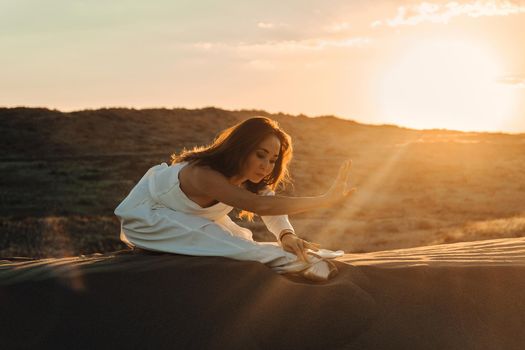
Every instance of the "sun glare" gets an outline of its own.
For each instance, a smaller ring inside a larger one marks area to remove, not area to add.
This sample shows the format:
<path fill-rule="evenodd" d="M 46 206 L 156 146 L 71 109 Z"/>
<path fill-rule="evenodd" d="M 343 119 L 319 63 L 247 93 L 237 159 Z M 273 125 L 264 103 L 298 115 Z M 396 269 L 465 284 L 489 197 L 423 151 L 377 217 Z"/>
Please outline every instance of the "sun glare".
<path fill-rule="evenodd" d="M 381 118 L 389 123 L 421 129 L 440 128 L 463 130 L 481 130 L 498 131 L 510 119 L 514 101 L 511 89 L 497 83 L 497 78 L 503 75 L 502 66 L 495 55 L 479 46 L 468 42 L 452 40 L 434 41 L 418 43 L 391 64 L 380 85 L 379 98 Z"/>

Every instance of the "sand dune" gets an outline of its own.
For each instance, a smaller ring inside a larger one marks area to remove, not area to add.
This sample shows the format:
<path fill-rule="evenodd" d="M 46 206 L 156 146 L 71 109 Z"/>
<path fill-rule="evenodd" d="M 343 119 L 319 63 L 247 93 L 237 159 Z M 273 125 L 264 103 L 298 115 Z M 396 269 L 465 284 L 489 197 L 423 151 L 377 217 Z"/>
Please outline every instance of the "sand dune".
<path fill-rule="evenodd" d="M 374 266 L 398 268 L 417 266 L 427 266 L 431 267 L 446 266 L 464 267 L 471 266 L 525 266 L 525 237 L 513 239 L 499 239 L 427 246 L 415 248 L 384 251 L 358 254 L 347 254 L 337 260 L 356 266 Z"/>
<path fill-rule="evenodd" d="M 335 260 L 341 273 L 326 283 L 316 284 L 293 277 L 278 275 L 262 264 L 215 257 L 199 257 L 153 253 L 149 254 L 126 251 L 77 257 L 35 260 L 13 259 L 0 261 L 0 338 L 4 348 L 98 348 L 102 347 L 200 349 L 296 349 L 522 349 L 525 342 L 525 238 L 480 241 L 358 254 L 348 254 Z"/>

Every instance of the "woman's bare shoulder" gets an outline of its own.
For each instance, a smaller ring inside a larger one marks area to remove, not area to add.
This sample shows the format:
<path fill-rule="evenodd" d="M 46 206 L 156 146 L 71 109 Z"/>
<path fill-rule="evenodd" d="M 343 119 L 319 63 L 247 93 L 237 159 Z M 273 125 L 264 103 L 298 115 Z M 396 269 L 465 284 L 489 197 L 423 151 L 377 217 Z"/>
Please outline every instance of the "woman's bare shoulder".
<path fill-rule="evenodd" d="M 202 193 L 210 193 L 211 188 L 216 186 L 222 187 L 229 184 L 228 179 L 221 173 L 206 165 L 194 164 L 187 164 L 181 171 L 180 179 L 190 185 L 193 189 L 198 191 Z"/>
<path fill-rule="evenodd" d="M 196 191 L 198 193 L 210 199 L 213 199 L 233 207 L 250 211 L 253 211 L 257 209 L 254 202 L 257 196 L 254 194 L 229 182 L 229 179 L 221 173 L 209 167 L 200 166 L 191 167 L 191 173 L 188 172 L 185 177 L 186 179 Z"/>
<path fill-rule="evenodd" d="M 198 166 L 192 164 L 188 164 L 181 169 L 179 173 L 179 181 L 181 189 L 189 198 L 198 204 L 203 207 L 208 207 L 220 201 L 213 195 L 215 186 L 220 186 L 215 183 L 210 183 L 210 179 L 215 176 L 214 170 L 208 167 Z M 219 176 L 223 176 L 219 172 Z"/>
<path fill-rule="evenodd" d="M 189 174 L 198 178 L 206 177 L 210 176 L 215 177 L 226 179 L 226 178 L 223 174 L 207 165 L 203 165 L 197 164 L 193 163 L 195 164 L 189 164 L 185 167 L 188 168 L 188 174 Z"/>

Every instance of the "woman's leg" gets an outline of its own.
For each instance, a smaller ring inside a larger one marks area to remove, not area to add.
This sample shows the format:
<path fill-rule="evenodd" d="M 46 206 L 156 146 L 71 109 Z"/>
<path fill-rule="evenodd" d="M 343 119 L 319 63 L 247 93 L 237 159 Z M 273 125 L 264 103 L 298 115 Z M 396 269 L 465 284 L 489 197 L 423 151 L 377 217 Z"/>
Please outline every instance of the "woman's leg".
<path fill-rule="evenodd" d="M 123 220 L 121 237 L 131 244 L 143 249 L 172 253 L 199 256 L 221 256 L 239 260 L 257 261 L 272 267 L 285 265 L 297 260 L 297 255 L 284 251 L 277 243 L 267 242 L 261 243 L 234 235 L 226 226 L 217 224 L 213 221 L 164 208 L 153 210 L 147 222 Z"/>

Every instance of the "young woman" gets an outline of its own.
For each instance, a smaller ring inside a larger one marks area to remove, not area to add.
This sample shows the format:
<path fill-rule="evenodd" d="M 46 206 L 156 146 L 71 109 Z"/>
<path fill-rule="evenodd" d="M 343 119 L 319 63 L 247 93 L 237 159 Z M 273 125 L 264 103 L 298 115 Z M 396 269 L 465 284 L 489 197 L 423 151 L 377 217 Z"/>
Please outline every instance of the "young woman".
<path fill-rule="evenodd" d="M 221 132 L 211 145 L 185 150 L 180 155 L 172 155 L 172 165 L 164 163 L 151 167 L 114 212 L 121 221 L 121 240 L 130 246 L 154 251 L 203 256 L 221 256 L 241 260 L 258 261 L 267 265 L 279 273 L 294 273 L 304 271 L 303 276 L 316 280 L 326 280 L 338 272 L 334 265 L 326 260 L 344 253 L 319 248 L 319 244 L 309 242 L 296 235 L 287 215 L 339 204 L 348 199 L 355 189 L 349 189 L 347 185 L 351 161 L 344 162 L 335 181 L 324 195 L 313 197 L 298 197 L 276 196 L 275 191 L 279 185 L 289 181 L 288 165 L 292 157 L 292 145 L 290 136 L 281 129 L 276 121 L 264 117 L 254 117 L 239 123 Z M 277 242 L 253 242 L 251 231 L 235 224 L 227 214 L 235 207 L 241 210 L 239 216 L 251 219 L 255 213 L 259 215 L 269 230 L 275 235 Z"/>

